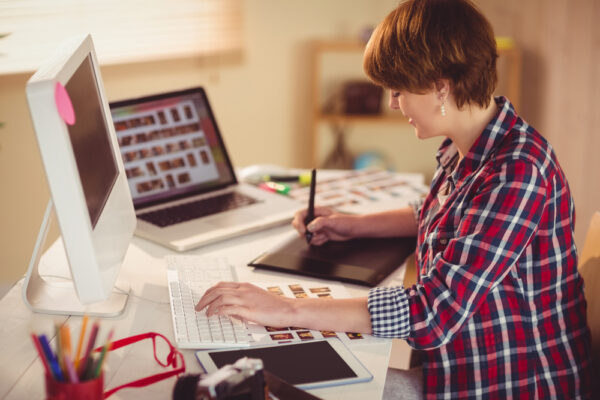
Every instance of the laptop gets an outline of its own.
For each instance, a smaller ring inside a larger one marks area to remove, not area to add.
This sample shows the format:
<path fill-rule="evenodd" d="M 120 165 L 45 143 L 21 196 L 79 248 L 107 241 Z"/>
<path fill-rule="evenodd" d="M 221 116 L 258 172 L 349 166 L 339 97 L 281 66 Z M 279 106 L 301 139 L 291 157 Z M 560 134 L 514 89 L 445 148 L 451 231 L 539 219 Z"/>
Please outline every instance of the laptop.
<path fill-rule="evenodd" d="M 296 201 L 281 195 L 260 189 L 252 185 L 238 182 L 222 136 L 219 130 L 204 89 L 199 87 L 185 90 L 126 100 L 110 103 L 111 112 L 137 217 L 136 235 L 154 241 L 177 251 L 184 251 L 200 246 L 291 221 L 295 211 L 302 207 Z"/>

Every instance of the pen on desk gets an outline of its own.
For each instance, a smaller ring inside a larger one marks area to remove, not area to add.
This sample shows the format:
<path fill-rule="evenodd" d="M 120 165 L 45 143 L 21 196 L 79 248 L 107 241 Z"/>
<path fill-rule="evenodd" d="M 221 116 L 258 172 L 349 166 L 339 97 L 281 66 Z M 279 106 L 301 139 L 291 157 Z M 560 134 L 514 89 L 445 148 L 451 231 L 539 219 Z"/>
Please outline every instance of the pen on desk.
<path fill-rule="evenodd" d="M 262 178 L 263 181 L 286 182 L 294 182 L 299 180 L 300 176 L 298 175 L 264 175 Z"/>
<path fill-rule="evenodd" d="M 311 178 L 310 187 L 309 202 L 308 207 L 307 214 L 304 221 L 305 226 L 308 227 L 308 224 L 315 218 L 314 211 L 314 205 L 316 182 L 316 169 L 311 170 Z M 310 244 L 311 240 L 314 234 L 307 229 L 306 229 L 305 233 L 305 237 L 308 244 Z"/>
<path fill-rule="evenodd" d="M 263 181 L 286 182 L 297 182 L 303 185 L 306 185 L 310 183 L 311 173 L 303 173 L 296 175 L 264 175 L 262 178 Z"/>
<path fill-rule="evenodd" d="M 88 317 L 89 316 L 85 315 L 83 317 L 81 329 L 78 342 L 76 353 L 74 360 L 74 366 L 76 370 L 78 370 L 83 341 L 88 321 Z"/>

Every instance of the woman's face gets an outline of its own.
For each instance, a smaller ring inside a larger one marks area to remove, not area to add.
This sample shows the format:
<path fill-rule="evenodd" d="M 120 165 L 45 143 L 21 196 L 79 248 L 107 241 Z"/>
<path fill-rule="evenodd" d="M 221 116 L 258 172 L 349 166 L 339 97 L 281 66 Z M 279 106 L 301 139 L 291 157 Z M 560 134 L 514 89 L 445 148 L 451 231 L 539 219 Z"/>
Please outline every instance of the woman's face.
<path fill-rule="evenodd" d="M 389 105 L 391 109 L 399 110 L 408 118 L 408 122 L 414 126 L 417 137 L 423 139 L 444 135 L 444 121 L 440 109 L 440 102 L 437 92 L 433 90 L 424 94 L 416 94 L 402 91 L 391 90 Z"/>

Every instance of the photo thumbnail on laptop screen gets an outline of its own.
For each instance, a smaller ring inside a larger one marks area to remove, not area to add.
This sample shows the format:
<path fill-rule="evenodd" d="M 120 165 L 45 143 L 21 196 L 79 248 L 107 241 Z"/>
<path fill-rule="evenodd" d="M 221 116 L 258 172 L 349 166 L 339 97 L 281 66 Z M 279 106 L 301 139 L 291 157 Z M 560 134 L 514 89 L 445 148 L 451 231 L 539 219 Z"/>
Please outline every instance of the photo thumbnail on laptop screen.
<path fill-rule="evenodd" d="M 129 185 L 135 207 L 154 204 L 164 199 L 195 192 L 200 193 L 209 189 L 230 184 L 235 182 L 230 163 L 218 133 L 205 97 L 199 91 L 171 97 L 166 97 L 119 106 L 120 103 L 111 104 L 111 111 Z"/>

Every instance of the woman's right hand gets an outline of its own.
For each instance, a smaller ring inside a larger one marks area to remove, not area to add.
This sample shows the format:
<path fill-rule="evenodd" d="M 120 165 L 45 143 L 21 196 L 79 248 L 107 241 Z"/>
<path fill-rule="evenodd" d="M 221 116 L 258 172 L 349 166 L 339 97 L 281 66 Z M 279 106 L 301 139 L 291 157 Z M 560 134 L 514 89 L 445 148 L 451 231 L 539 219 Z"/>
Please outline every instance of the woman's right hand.
<path fill-rule="evenodd" d="M 304 238 L 307 228 L 313 235 L 310 244 L 315 245 L 321 245 L 330 240 L 339 241 L 344 241 L 356 237 L 357 216 L 339 213 L 328 207 L 315 207 L 314 211 L 315 219 L 306 226 L 304 223 L 307 213 L 306 209 L 297 212 L 292 222 L 293 227 L 297 230 L 300 236 Z"/>

